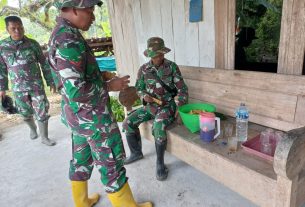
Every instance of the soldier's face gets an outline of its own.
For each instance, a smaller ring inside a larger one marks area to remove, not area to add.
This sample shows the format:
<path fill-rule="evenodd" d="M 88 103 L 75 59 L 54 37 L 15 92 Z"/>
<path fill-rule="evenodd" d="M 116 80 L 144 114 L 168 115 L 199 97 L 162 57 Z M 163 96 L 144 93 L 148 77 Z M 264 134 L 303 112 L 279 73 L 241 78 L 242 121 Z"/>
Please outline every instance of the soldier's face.
<path fill-rule="evenodd" d="M 159 66 L 163 63 L 164 59 L 164 54 L 160 54 L 152 58 L 151 59 L 154 65 Z"/>
<path fill-rule="evenodd" d="M 24 35 L 24 28 L 22 24 L 23 23 L 17 22 L 9 22 L 7 27 L 7 31 L 10 35 L 12 39 L 17 41 L 23 39 Z"/>
<path fill-rule="evenodd" d="M 88 30 L 92 24 L 95 20 L 94 9 L 94 7 L 90 7 L 90 8 L 81 9 L 77 9 L 77 16 L 78 18 L 77 25 L 78 23 L 77 27 L 82 30 L 84 31 L 88 31 Z"/>

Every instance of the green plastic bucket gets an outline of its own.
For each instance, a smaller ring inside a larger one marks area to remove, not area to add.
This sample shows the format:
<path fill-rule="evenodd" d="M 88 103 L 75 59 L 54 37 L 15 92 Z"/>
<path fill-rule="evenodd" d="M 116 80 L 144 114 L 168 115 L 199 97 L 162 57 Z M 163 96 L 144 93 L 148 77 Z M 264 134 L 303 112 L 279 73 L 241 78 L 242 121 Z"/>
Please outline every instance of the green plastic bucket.
<path fill-rule="evenodd" d="M 200 129 L 199 119 L 199 115 L 194 114 L 190 114 L 188 113 L 192 110 L 204 110 L 207 112 L 214 112 L 216 111 L 216 107 L 214 105 L 205 103 L 195 103 L 191 104 L 187 104 L 179 107 L 178 110 L 183 123 L 186 127 L 192 133 L 198 132 Z"/>

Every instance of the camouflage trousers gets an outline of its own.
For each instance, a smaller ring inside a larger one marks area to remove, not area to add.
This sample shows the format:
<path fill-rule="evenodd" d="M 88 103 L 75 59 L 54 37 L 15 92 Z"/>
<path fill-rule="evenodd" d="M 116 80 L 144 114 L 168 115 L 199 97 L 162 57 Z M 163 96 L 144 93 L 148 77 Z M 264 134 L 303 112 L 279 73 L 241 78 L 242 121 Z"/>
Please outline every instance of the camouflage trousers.
<path fill-rule="evenodd" d="M 36 119 L 37 120 L 43 122 L 48 120 L 49 118 L 48 112 L 49 108 L 49 103 L 46 95 L 44 91 L 27 91 L 25 92 L 13 92 L 15 100 L 15 104 L 17 108 L 19 114 L 23 116 L 25 120 L 26 119 L 30 118 L 34 115 Z"/>
<path fill-rule="evenodd" d="M 107 193 L 111 193 L 116 192 L 127 182 L 126 171 L 124 167 L 125 152 L 119 129 L 116 123 L 112 123 L 109 127 L 97 129 L 94 127 L 97 125 L 91 125 L 90 130 L 91 131 L 90 135 L 86 135 L 80 131 L 76 130 L 72 130 L 72 159 L 70 162 L 70 167 L 69 174 L 70 180 L 77 181 L 85 181 L 90 179 L 94 164 L 101 175 L 101 181 L 104 186 Z"/>
<path fill-rule="evenodd" d="M 166 127 L 171 124 L 174 120 L 174 116 L 176 108 L 176 106 L 174 102 L 173 102 L 166 106 L 160 106 L 156 107 L 155 105 L 151 105 L 149 104 L 134 111 L 130 113 L 123 123 L 123 128 L 125 132 L 130 134 L 135 133 L 135 130 L 138 129 L 139 125 L 143 122 L 145 122 L 153 119 L 152 133 L 153 137 L 154 135 L 155 141 L 161 142 L 166 141 L 167 137 L 166 132 Z"/>

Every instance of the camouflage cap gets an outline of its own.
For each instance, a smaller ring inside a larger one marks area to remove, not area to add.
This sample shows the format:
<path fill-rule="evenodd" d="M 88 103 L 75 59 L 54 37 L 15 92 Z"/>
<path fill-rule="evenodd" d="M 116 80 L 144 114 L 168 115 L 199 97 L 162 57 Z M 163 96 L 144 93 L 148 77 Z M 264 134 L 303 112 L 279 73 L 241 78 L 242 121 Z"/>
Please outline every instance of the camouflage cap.
<path fill-rule="evenodd" d="M 61 10 L 62 8 L 69 7 L 67 8 L 71 7 L 80 9 L 92 7 L 96 5 L 100 6 L 104 3 L 100 0 L 54 0 L 53 5 L 57 8 Z"/>
<path fill-rule="evenodd" d="M 165 54 L 171 51 L 169 48 L 165 47 L 164 40 L 162 38 L 158 37 L 152 37 L 148 39 L 147 44 L 147 48 L 144 52 L 144 56 L 152 58 L 160 54 Z"/>

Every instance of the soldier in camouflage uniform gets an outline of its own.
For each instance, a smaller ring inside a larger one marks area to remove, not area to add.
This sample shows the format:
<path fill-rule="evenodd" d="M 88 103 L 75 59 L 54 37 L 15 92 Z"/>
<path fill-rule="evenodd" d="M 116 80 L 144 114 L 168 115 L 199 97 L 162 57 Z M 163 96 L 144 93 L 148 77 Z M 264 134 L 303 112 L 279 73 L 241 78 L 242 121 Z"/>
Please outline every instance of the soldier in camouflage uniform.
<path fill-rule="evenodd" d="M 72 186 L 72 191 L 74 202 L 77 207 L 92 206 L 100 200 L 98 193 L 88 197 L 87 182 L 91 175 L 94 164 L 101 175 L 101 181 L 104 186 L 110 200 L 114 207 L 150 207 L 153 205 L 149 202 L 141 204 L 137 204 L 134 200 L 127 181 L 126 172 L 124 165 L 125 153 L 121 136 L 120 131 L 111 111 L 108 92 L 111 91 L 118 91 L 127 87 L 129 82 L 129 76 L 119 78 L 115 78 L 107 82 L 101 80 L 101 74 L 93 53 L 85 40 L 79 30 L 87 31 L 95 19 L 94 13 L 94 6 L 103 4 L 98 0 L 56 0 L 54 5 L 61 10 L 60 15 L 57 19 L 57 24 L 51 35 L 49 43 L 49 60 L 52 67 L 52 71 L 56 85 L 62 96 L 62 122 L 72 130 L 72 159 L 70 162 L 70 170 L 69 175 Z"/>
<path fill-rule="evenodd" d="M 15 103 L 19 114 L 21 114 L 24 118 L 25 123 L 30 127 L 30 138 L 35 139 L 38 137 L 36 129 L 37 128 L 33 118 L 33 113 L 37 119 L 42 143 L 52 147 L 56 142 L 48 139 L 48 124 L 49 114 L 48 116 L 49 104 L 44 89 L 41 73 L 42 72 L 47 84 L 53 92 L 55 88 L 51 73 L 50 67 L 44 56 L 39 44 L 35 40 L 28 38 L 24 35 L 24 30 L 22 22 L 20 18 L 16 16 L 9 16 L 5 18 L 6 28 L 10 36 L 0 42 L 0 96 L 5 97 L 5 91 L 8 90 L 8 74 L 12 85 L 12 89 L 15 99 Z"/>
<path fill-rule="evenodd" d="M 164 154 L 167 144 L 166 127 L 174 121 L 178 114 L 176 107 L 187 103 L 188 99 L 188 89 L 184 81 L 177 65 L 173 62 L 164 58 L 164 54 L 168 53 L 171 49 L 165 47 L 163 39 L 157 37 L 148 38 L 147 48 L 144 52 L 144 56 L 152 58 L 149 62 L 141 66 L 138 72 L 136 86 L 139 97 L 144 100 L 148 104 L 132 112 L 124 121 L 123 128 L 126 132 L 126 137 L 131 153 L 131 155 L 125 160 L 125 164 L 128 164 L 143 158 L 143 154 L 141 148 L 141 139 L 138 127 L 141 123 L 153 119 L 152 133 L 155 139 L 155 144 L 157 156 L 156 178 L 159 180 L 165 180 L 168 174 L 168 170 L 164 163 Z M 177 105 L 175 102 L 174 97 L 177 96 Z M 158 103 L 155 99 L 162 101 L 162 104 Z"/>

